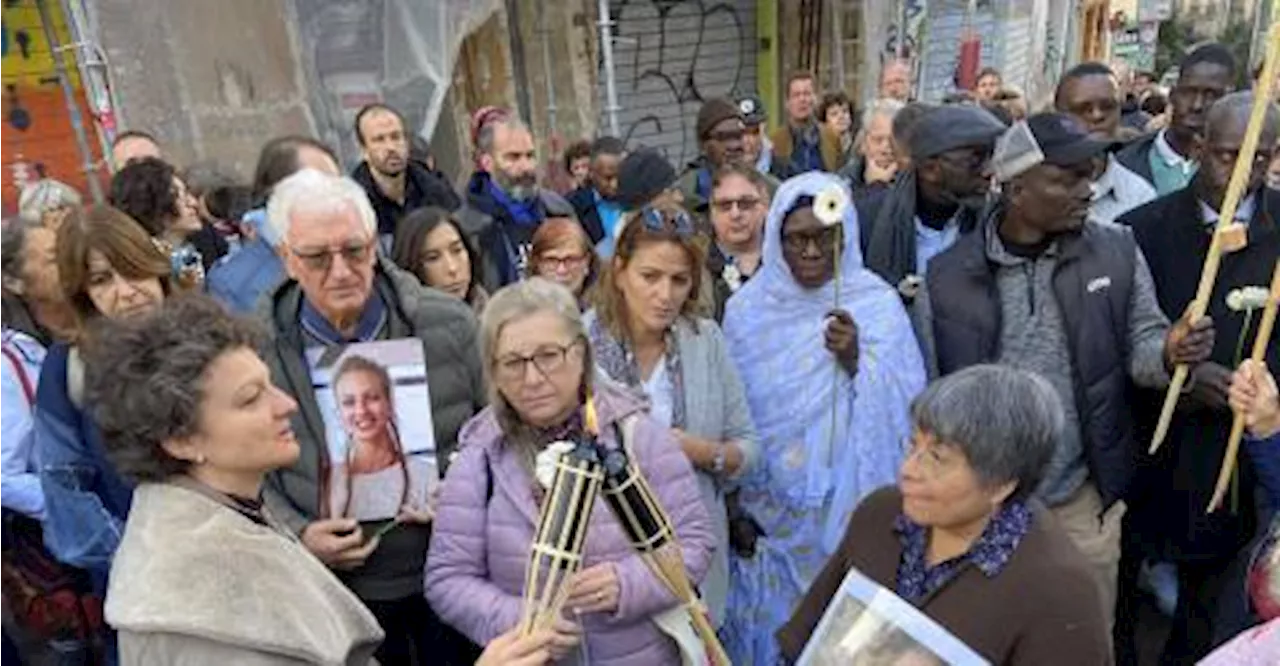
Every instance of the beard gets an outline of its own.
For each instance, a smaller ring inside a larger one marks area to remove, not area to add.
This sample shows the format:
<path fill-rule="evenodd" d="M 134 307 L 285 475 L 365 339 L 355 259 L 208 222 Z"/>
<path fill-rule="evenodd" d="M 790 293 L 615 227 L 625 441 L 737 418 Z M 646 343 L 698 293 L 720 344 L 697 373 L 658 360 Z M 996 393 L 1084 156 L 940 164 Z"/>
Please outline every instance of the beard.
<path fill-rule="evenodd" d="M 514 176 L 499 171 L 496 175 L 498 184 L 506 194 L 514 200 L 523 202 L 532 199 L 538 194 L 536 173 L 519 174 Z"/>

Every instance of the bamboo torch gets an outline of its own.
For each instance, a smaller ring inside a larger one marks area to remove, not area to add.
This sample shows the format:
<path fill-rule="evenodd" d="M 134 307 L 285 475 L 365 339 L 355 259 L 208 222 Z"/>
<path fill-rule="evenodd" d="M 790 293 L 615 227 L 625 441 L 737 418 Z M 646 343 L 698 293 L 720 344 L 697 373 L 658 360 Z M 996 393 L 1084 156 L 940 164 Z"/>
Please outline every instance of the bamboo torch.
<path fill-rule="evenodd" d="M 1280 302 L 1280 261 L 1277 261 L 1270 287 L 1268 299 L 1265 305 L 1250 358 L 1255 361 L 1265 363 L 1265 355 L 1270 342 Z M 1236 410 L 1224 458 L 1220 471 L 1214 493 L 1206 511 L 1210 513 L 1219 508 L 1229 484 L 1232 473 L 1236 465 L 1239 447 L 1245 425 L 1243 412 Z"/>
<path fill-rule="evenodd" d="M 605 451 L 602 447 L 601 455 L 604 472 L 604 498 L 626 532 L 633 547 L 653 573 L 689 611 L 693 628 L 705 646 L 710 662 L 714 666 L 732 666 L 707 616 L 705 608 L 688 576 L 683 560 L 682 552 L 670 520 L 646 480 L 621 449 Z"/>
<path fill-rule="evenodd" d="M 1235 215 L 1254 163 L 1259 140 L 1280 58 L 1280 22 L 1271 25 L 1262 72 L 1254 92 L 1254 103 L 1244 139 L 1226 192 L 1217 225 L 1202 271 L 1197 292 L 1187 311 L 1189 321 L 1195 322 L 1204 316 L 1213 291 L 1222 255 L 1239 248 L 1240 228 L 1234 224 Z M 1190 369 L 1184 365 L 1177 365 L 1168 388 L 1149 452 L 1154 455 L 1165 438 Z"/>
<path fill-rule="evenodd" d="M 592 443 L 579 441 L 573 450 L 561 455 L 556 464 L 554 479 L 542 507 L 538 529 L 533 541 L 527 568 L 520 627 L 523 635 L 551 627 L 560 616 L 569 592 L 569 582 L 582 565 L 582 552 L 591 511 L 602 483 L 603 477 L 596 448 Z"/>

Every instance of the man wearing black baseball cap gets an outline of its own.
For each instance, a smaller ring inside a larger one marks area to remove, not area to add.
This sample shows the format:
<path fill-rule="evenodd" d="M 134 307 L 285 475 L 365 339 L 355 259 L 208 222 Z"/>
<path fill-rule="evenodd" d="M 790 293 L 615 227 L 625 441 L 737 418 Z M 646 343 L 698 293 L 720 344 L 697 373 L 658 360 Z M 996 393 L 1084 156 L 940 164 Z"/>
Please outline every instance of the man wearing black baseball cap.
<path fill-rule="evenodd" d="M 769 174 L 772 162 L 772 145 L 767 134 L 766 124 L 768 119 L 768 112 L 759 96 L 752 94 L 738 98 L 738 105 L 744 124 L 744 134 L 743 143 L 745 155 L 748 163 L 753 164 L 757 171 L 763 174 Z"/>
<path fill-rule="evenodd" d="M 1172 365 L 1206 359 L 1213 346 L 1212 321 L 1203 318 L 1193 326 L 1185 320 L 1171 326 L 1158 304 L 1151 274 L 1129 228 L 1088 219 L 1094 159 L 1109 147 L 1109 142 L 1091 138 L 1083 126 L 1066 114 L 1042 113 L 1014 125 L 997 142 L 991 165 L 1001 184 L 1000 200 L 988 210 L 977 229 L 931 261 L 924 286 L 915 301 L 918 332 L 930 371 L 941 376 L 974 364 L 999 363 L 1038 373 L 1053 385 L 1063 404 L 1067 424 L 1036 493 L 1092 565 L 1109 620 L 1114 607 L 1125 496 L 1135 472 L 1133 422 L 1127 401 L 1128 381 L 1154 388 L 1166 386 Z"/>

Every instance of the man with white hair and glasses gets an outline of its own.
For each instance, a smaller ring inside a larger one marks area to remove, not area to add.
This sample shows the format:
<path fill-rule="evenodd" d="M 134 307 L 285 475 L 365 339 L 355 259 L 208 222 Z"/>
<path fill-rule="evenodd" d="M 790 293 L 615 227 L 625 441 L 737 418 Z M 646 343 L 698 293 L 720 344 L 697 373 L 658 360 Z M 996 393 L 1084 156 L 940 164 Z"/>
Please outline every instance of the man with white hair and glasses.
<path fill-rule="evenodd" d="M 264 497 L 273 515 L 291 528 L 311 552 L 334 570 L 374 613 L 387 635 L 376 657 L 383 664 L 420 663 L 471 663 L 475 656 L 461 637 L 438 621 L 423 596 L 423 574 L 430 533 L 431 512 L 405 509 L 397 520 L 402 525 L 377 537 L 378 526 L 330 515 L 320 500 L 329 463 L 323 422 L 305 357 L 308 348 L 332 348 L 360 342 L 417 338 L 423 347 L 439 466 L 443 471 L 456 445 L 458 430 L 485 402 L 474 316 L 463 302 L 419 284 L 418 280 L 377 254 L 377 218 L 364 190 L 351 179 L 304 168 L 275 186 L 268 207 L 268 222 L 278 238 L 288 278 L 262 301 L 260 313 L 272 338 L 263 355 L 271 369 L 273 382 L 293 395 L 300 406 L 292 421 L 301 447 L 300 459 L 290 468 L 274 472 L 267 481 Z"/>

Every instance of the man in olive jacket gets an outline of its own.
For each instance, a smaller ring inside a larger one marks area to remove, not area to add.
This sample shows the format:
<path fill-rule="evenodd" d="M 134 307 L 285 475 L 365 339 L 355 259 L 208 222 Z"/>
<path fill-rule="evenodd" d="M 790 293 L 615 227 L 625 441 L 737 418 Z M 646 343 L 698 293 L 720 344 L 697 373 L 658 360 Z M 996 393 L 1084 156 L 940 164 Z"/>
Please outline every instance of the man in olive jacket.
<path fill-rule="evenodd" d="M 263 495 L 271 515 L 288 526 L 315 555 L 334 570 L 373 612 L 388 636 L 377 654 L 380 663 L 408 663 L 414 653 L 419 663 L 470 663 L 466 654 L 450 657 L 450 645 L 465 653 L 469 646 L 436 619 L 423 596 L 423 574 L 430 535 L 431 510 L 426 507 L 403 508 L 391 530 L 376 536 L 388 521 L 361 524 L 330 511 L 325 490 L 330 462 L 322 417 L 305 356 L 307 349 L 340 347 L 352 343 L 410 338 L 422 341 L 439 469 L 444 470 L 456 443 L 458 429 L 486 402 L 475 320 L 466 304 L 428 288 L 377 255 L 376 217 L 363 189 L 352 180 L 305 169 L 277 184 L 268 206 L 268 221 L 279 232 L 288 279 L 259 303 L 271 340 L 263 354 L 275 384 L 295 397 L 299 406 L 292 423 L 302 453 L 293 466 L 270 475 Z"/>

